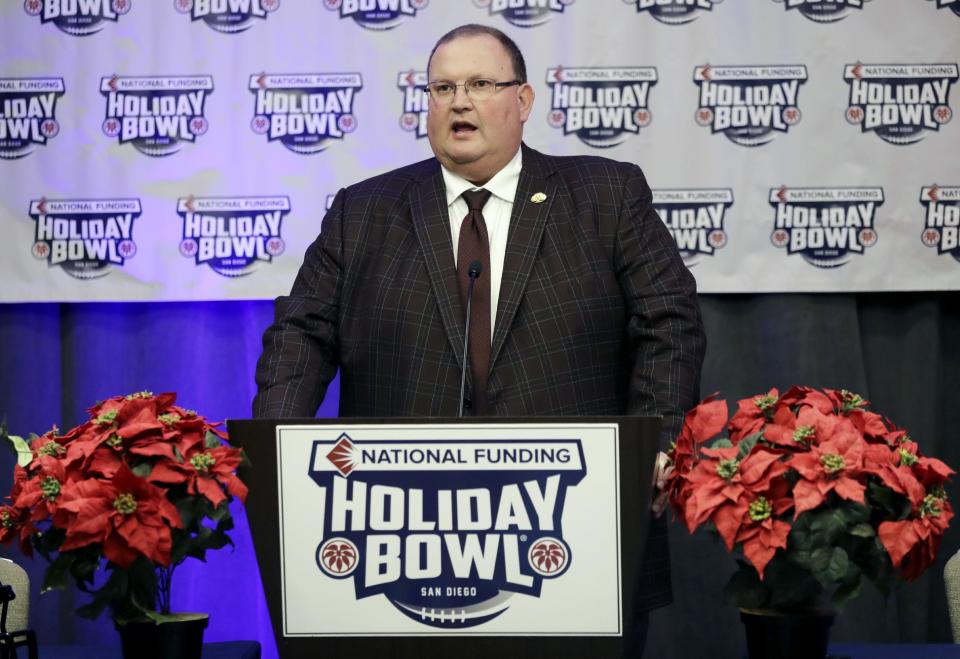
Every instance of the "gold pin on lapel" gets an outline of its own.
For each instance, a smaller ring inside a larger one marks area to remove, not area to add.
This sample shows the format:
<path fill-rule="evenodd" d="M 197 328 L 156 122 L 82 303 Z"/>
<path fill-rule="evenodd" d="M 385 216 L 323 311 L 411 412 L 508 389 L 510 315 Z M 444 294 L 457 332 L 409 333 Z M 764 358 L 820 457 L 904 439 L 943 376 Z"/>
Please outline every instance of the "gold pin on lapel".
<path fill-rule="evenodd" d="M 535 192 L 531 197 L 531 201 L 538 204 L 543 202 L 547 199 L 547 195 L 542 192 Z"/>

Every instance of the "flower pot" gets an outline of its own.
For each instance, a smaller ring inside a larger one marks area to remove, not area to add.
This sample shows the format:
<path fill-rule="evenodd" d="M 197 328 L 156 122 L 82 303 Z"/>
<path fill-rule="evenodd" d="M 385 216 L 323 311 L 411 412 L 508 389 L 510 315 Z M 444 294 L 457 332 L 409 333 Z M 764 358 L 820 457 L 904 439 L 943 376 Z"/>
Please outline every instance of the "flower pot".
<path fill-rule="evenodd" d="M 741 618 L 745 627 L 749 659 L 826 659 L 830 628 L 835 618 L 835 612 L 827 610 L 817 610 L 806 612 L 787 612 L 741 609 Z"/>
<path fill-rule="evenodd" d="M 115 626 L 120 634 L 123 659 L 201 659 L 204 630 L 209 623 L 209 615 L 199 613 L 172 614 L 176 619 L 158 624 L 148 619 L 121 622 L 115 620 Z"/>

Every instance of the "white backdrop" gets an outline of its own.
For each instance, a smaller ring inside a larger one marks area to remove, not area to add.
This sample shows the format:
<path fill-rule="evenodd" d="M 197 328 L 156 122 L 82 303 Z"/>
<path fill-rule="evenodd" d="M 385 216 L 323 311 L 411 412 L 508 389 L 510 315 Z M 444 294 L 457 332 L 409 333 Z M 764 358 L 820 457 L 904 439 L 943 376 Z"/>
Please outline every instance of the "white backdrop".
<path fill-rule="evenodd" d="M 655 192 L 655 202 L 704 292 L 878 291 L 960 289 L 958 126 L 951 99 L 960 59 L 960 3 L 952 0 L 723 0 L 9 0 L 0 4 L 0 301 L 186 300 L 271 298 L 288 292 L 304 252 L 319 230 L 329 195 L 360 179 L 431 156 L 424 128 L 426 55 L 438 36 L 458 24 L 479 21 L 505 30 L 522 47 L 537 100 L 525 133 L 528 145 L 552 154 L 597 154 L 640 164 Z"/>

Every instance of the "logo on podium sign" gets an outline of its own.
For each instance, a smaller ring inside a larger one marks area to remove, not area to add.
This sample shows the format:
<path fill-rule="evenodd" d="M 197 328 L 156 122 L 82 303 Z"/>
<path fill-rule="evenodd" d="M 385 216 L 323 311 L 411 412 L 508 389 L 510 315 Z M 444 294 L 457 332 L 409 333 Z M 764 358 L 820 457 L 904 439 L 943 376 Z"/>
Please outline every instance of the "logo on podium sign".
<path fill-rule="evenodd" d="M 594 628 L 583 634 L 620 634 L 620 594 L 616 427 L 605 428 L 603 440 L 588 442 L 567 426 L 553 433 L 532 433 L 528 425 L 386 426 L 278 428 L 282 500 L 296 499 L 299 510 L 309 501 L 310 516 L 281 514 L 283 531 L 285 627 L 286 635 L 314 635 L 566 633 L 583 625 L 583 611 L 570 611 L 570 600 L 579 591 L 604 601 L 589 608 Z M 324 615 L 309 615 L 310 606 L 323 605 Z M 321 432 L 330 433 L 330 437 L 308 437 Z"/>

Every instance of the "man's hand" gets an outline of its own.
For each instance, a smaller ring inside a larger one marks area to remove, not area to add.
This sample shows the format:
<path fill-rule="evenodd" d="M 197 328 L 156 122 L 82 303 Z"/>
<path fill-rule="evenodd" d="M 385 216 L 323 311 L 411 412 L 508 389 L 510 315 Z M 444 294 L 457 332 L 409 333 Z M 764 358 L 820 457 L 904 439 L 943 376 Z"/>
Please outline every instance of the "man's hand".
<path fill-rule="evenodd" d="M 664 489 L 667 480 L 674 469 L 667 454 L 662 451 L 658 453 L 655 465 L 653 485 L 655 492 L 651 507 L 655 517 L 659 518 L 662 515 L 668 504 L 668 492 Z"/>

